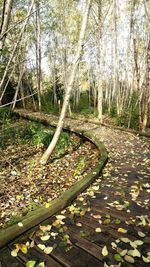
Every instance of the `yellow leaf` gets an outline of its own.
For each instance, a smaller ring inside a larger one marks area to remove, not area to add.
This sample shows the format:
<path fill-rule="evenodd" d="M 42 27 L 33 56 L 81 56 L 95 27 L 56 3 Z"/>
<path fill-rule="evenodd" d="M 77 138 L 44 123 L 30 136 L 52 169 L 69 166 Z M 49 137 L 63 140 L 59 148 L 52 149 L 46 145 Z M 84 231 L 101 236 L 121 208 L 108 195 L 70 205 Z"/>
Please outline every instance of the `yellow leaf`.
<path fill-rule="evenodd" d="M 43 241 L 45 241 L 49 240 L 50 236 L 51 235 L 44 235 L 46 236 L 42 236 L 41 239 Z"/>
<path fill-rule="evenodd" d="M 24 254 L 27 254 L 27 246 L 26 245 L 22 245 L 21 250 Z"/>
<path fill-rule="evenodd" d="M 134 258 L 128 255 L 125 255 L 124 259 L 128 262 L 130 263 L 134 263 L 135 262 Z"/>
<path fill-rule="evenodd" d="M 98 228 L 97 229 L 96 227 L 95 232 L 100 233 L 102 231 L 100 227 Z"/>
<path fill-rule="evenodd" d="M 42 250 L 46 249 L 45 248 L 45 245 L 43 244 L 38 244 L 37 246 Z"/>
<path fill-rule="evenodd" d="M 138 230 L 138 235 L 141 237 L 145 237 L 145 234 L 143 232 L 139 231 Z"/>
<path fill-rule="evenodd" d="M 53 248 L 54 247 L 47 247 L 44 249 L 44 253 L 49 254 L 52 252 Z"/>
<path fill-rule="evenodd" d="M 102 254 L 103 256 L 107 256 L 108 254 L 107 246 L 104 246 L 102 250 Z"/>
<path fill-rule="evenodd" d="M 127 230 L 122 228 L 118 228 L 118 232 L 121 233 L 127 233 Z"/>

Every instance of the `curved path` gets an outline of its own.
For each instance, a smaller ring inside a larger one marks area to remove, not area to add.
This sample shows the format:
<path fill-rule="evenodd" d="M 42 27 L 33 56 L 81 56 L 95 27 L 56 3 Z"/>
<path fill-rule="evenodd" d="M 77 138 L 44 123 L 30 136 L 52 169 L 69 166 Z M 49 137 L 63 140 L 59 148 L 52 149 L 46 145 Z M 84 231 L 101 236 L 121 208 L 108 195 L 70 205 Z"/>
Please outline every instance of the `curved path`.
<path fill-rule="evenodd" d="M 103 141 L 109 153 L 109 160 L 102 173 L 92 185 L 78 197 L 76 201 L 65 210 L 61 212 L 61 216 L 49 218 L 45 224 L 48 228 L 42 228 L 42 238 L 39 229 L 31 233 L 24 237 L 22 237 L 5 248 L 2 255 L 6 254 L 1 261 L 1 267 L 14 266 L 25 266 L 25 262 L 29 260 L 34 260 L 38 262 L 43 262 L 46 264 L 41 266 L 53 267 L 57 266 L 80 267 L 85 266 L 89 267 L 104 266 L 125 266 L 129 267 L 136 266 L 150 266 L 150 219 L 149 215 L 150 173 L 150 151 L 149 140 L 141 138 L 133 134 L 106 127 L 69 119 L 65 119 L 65 124 L 69 125 L 76 128 L 92 131 L 96 137 Z M 14 249 L 16 243 L 25 244 L 28 241 L 31 246 L 26 255 L 19 250 L 18 257 L 12 257 L 9 250 Z M 53 123 L 57 123 L 57 117 L 50 115 L 44 115 L 44 117 L 48 117 Z M 37 113 L 37 117 L 42 115 Z"/>

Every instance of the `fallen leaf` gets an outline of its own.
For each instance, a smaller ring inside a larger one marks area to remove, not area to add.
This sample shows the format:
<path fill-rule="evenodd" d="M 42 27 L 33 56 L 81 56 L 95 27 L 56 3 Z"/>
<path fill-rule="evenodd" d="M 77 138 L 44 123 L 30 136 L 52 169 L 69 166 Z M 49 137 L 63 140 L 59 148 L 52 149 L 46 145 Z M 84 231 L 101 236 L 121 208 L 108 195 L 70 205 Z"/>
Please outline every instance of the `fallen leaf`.
<path fill-rule="evenodd" d="M 36 263 L 36 261 L 29 261 L 26 263 L 26 267 L 34 267 Z"/>
<path fill-rule="evenodd" d="M 142 256 L 143 261 L 146 263 L 150 263 L 150 257 L 146 257 Z"/>
<path fill-rule="evenodd" d="M 17 257 L 17 250 L 12 250 L 11 253 L 12 258 L 13 257 Z"/>
<path fill-rule="evenodd" d="M 122 241 L 125 243 L 129 243 L 131 241 L 127 238 L 121 238 L 121 242 Z"/>
<path fill-rule="evenodd" d="M 47 236 L 42 236 L 41 239 L 42 241 L 46 241 L 49 240 L 50 236 L 51 235 L 45 235 Z"/>
<path fill-rule="evenodd" d="M 37 246 L 42 250 L 44 250 L 46 248 L 44 244 L 38 244 Z"/>
<path fill-rule="evenodd" d="M 47 247 L 44 249 L 44 253 L 49 254 L 53 251 L 53 247 Z"/>
<path fill-rule="evenodd" d="M 127 230 L 122 228 L 118 228 L 118 232 L 121 233 L 127 233 Z"/>
<path fill-rule="evenodd" d="M 114 257 L 115 260 L 119 262 L 122 261 L 122 256 L 121 258 L 120 254 L 115 254 Z"/>
<path fill-rule="evenodd" d="M 100 227 L 98 228 L 97 229 L 96 227 L 95 232 L 100 233 L 102 231 Z"/>
<path fill-rule="evenodd" d="M 48 226 L 40 226 L 40 230 L 44 232 L 46 231 L 50 231 L 52 227 L 51 225 L 46 225 Z"/>
<path fill-rule="evenodd" d="M 141 237 L 145 237 L 145 234 L 143 232 L 139 231 L 138 230 L 138 235 Z"/>
<path fill-rule="evenodd" d="M 134 263 L 135 262 L 134 258 L 128 255 L 125 255 L 124 259 L 128 262 L 130 263 Z"/>
<path fill-rule="evenodd" d="M 103 256 L 107 256 L 108 254 L 107 246 L 104 246 L 102 250 L 102 254 Z"/>
<path fill-rule="evenodd" d="M 23 223 L 21 222 L 19 222 L 18 225 L 19 227 L 23 227 Z"/>
<path fill-rule="evenodd" d="M 64 215 L 58 215 L 56 216 L 57 220 L 62 220 L 66 218 Z"/>
<path fill-rule="evenodd" d="M 128 255 L 132 256 L 133 257 L 141 257 L 141 253 L 136 249 L 132 250 L 130 250 L 128 251 Z"/>

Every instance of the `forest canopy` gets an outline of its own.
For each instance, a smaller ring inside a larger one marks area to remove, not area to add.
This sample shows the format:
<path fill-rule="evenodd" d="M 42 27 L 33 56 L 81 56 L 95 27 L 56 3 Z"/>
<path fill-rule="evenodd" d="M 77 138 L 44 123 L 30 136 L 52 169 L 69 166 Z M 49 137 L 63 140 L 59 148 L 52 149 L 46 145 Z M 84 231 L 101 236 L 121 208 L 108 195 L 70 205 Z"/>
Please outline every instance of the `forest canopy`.
<path fill-rule="evenodd" d="M 79 112 L 85 115 L 94 114 L 102 124 L 105 115 L 110 115 L 117 118 L 117 125 L 134 128 L 144 131 L 149 124 L 150 74 L 150 2 L 145 0 L 136 0 L 132 1 L 128 0 L 91 0 L 90 5 L 82 48 L 75 75 L 69 103 L 69 114 L 75 116 L 74 113 Z M 78 49 L 79 38 L 81 31 L 82 21 L 85 15 L 85 8 L 88 1 L 80 0 L 76 1 L 72 0 L 38 1 L 39 0 L 27 1 L 1 0 L 0 3 L 0 80 L 0 101 L 1 107 L 8 106 L 13 110 L 16 106 L 49 112 L 60 112 L 64 98 L 64 96 L 71 74 L 73 62 Z"/>

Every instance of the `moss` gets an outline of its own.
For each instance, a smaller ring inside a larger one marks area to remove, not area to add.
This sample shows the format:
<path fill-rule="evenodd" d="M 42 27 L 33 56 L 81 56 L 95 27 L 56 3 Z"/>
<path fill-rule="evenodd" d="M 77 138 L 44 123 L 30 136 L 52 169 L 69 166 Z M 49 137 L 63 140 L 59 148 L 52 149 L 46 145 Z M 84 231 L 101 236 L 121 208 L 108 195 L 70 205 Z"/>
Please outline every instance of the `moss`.
<path fill-rule="evenodd" d="M 97 146 L 100 151 L 101 156 L 98 162 L 94 168 L 82 179 L 65 192 L 61 195 L 58 199 L 51 202 L 51 206 L 49 208 L 41 207 L 31 212 L 21 220 L 23 225 L 23 227 L 19 227 L 17 223 L 7 228 L 0 231 L 0 248 L 4 246 L 11 241 L 26 231 L 42 222 L 61 210 L 70 204 L 78 195 L 80 193 L 86 189 L 94 180 L 99 173 L 103 168 L 107 160 L 108 155 L 106 150 L 103 144 L 94 136 L 92 132 L 88 131 L 84 132 L 83 133 L 83 137 L 84 136 L 90 140 Z M 24 117 L 27 117 L 34 120 L 38 118 L 35 113 L 30 115 L 25 112 L 15 111 L 19 114 Z M 80 129 L 77 129 L 77 132 L 80 132 Z M 45 117 L 46 122 L 49 123 Z"/>

